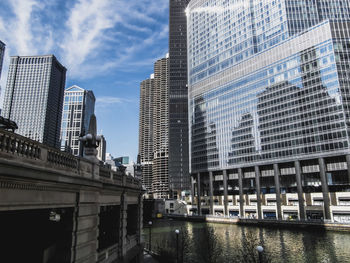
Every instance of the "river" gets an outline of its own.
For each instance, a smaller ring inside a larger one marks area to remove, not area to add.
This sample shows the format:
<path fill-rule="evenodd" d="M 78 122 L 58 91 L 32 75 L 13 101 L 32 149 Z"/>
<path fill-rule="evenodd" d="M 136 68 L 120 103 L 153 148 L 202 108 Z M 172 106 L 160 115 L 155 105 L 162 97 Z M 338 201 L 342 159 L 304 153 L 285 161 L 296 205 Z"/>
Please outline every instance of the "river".
<path fill-rule="evenodd" d="M 151 237 L 152 251 L 160 253 L 163 257 L 160 263 L 175 262 L 176 254 L 179 258 L 179 262 L 188 263 L 255 262 L 295 262 L 301 263 L 322 262 L 350 262 L 350 233 L 326 231 L 321 229 L 311 230 L 249 227 L 243 226 L 224 224 L 198 223 L 170 220 L 154 220 L 151 230 Z M 144 234 L 145 247 L 148 248 L 149 244 L 149 228 L 145 225 Z M 257 249 L 255 248 L 260 244 L 264 249 L 259 260 Z M 177 243 L 175 229 L 180 229 Z M 178 249 L 175 248 L 178 243 Z"/>

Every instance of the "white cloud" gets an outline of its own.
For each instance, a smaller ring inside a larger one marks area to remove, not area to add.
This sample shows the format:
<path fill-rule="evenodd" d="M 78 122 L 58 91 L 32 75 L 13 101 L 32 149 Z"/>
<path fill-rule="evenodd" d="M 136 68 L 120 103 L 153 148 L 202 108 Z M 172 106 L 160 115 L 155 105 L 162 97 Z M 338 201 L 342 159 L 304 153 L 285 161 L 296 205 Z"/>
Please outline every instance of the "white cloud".
<path fill-rule="evenodd" d="M 111 8 L 113 1 L 107 0 L 79 0 L 70 11 L 69 17 L 66 23 L 67 30 L 62 42 L 61 47 L 63 51 L 63 60 L 69 67 L 70 72 L 73 76 L 79 74 L 80 65 L 86 61 L 89 58 L 97 56 L 101 47 L 101 39 L 105 30 L 112 28 L 120 20 L 120 16 L 114 12 L 113 8 Z"/>
<path fill-rule="evenodd" d="M 119 104 L 132 102 L 133 101 L 125 98 L 118 97 L 106 96 L 101 96 L 96 98 L 96 103 L 97 107 L 108 107 L 112 105 L 113 104 Z"/>
<path fill-rule="evenodd" d="M 17 43 L 16 48 L 18 54 L 22 55 L 35 54 L 36 50 L 34 46 L 32 45 L 33 39 L 31 27 L 31 15 L 34 7 L 38 5 L 38 2 L 34 0 L 14 0 L 10 1 L 11 5 L 16 17 L 16 19 L 11 26 L 13 34 L 12 36 L 15 42 Z"/>
<path fill-rule="evenodd" d="M 165 41 L 168 33 L 168 25 L 159 23 L 159 16 L 167 17 L 168 0 L 76 0 L 72 3 L 63 5 L 47 0 L 3 0 L 8 11 L 8 15 L 0 17 L 0 37 L 6 44 L 6 56 L 0 85 L 4 88 L 9 60 L 9 55 L 33 55 L 53 53 L 68 70 L 67 78 L 82 79 L 107 74 L 113 69 L 120 69 L 124 67 L 133 66 L 133 70 L 143 66 L 155 57 L 163 56 L 164 50 L 157 50 L 157 46 L 161 40 Z M 63 9 L 57 10 L 58 6 Z"/>

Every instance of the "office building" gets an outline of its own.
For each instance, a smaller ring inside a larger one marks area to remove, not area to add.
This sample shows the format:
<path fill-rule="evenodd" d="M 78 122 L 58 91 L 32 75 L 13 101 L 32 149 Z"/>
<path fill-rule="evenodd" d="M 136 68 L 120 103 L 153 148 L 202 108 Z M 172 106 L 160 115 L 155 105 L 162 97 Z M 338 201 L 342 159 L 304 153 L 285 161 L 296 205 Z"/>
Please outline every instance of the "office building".
<path fill-rule="evenodd" d="M 66 68 L 59 63 L 55 56 L 51 55 L 46 55 L 42 56 L 15 56 L 11 57 L 4 99 L 2 116 L 8 118 L 17 123 L 18 127 L 17 133 L 53 147 L 59 148 L 59 144 L 64 90 L 66 74 Z"/>
<path fill-rule="evenodd" d="M 5 51 L 5 45 L 0 39 L 0 78 L 1 80 L 1 75 L 3 62 Z"/>
<path fill-rule="evenodd" d="M 350 174 L 349 117 L 350 113 L 349 94 L 349 55 L 350 50 L 349 33 L 350 24 L 347 20 L 350 14 L 349 1 L 298 1 L 276 0 L 272 1 L 192 0 L 187 9 L 190 134 L 190 163 L 192 179 L 192 193 L 197 196 L 192 209 L 197 213 L 206 213 L 259 218 L 273 218 L 322 219 L 350 222 Z"/>
<path fill-rule="evenodd" d="M 0 78 L 1 80 L 1 75 L 3 63 L 5 51 L 5 45 L 0 39 Z M 1 100 L 2 92 L 2 88 L 0 84 L 0 98 Z M 0 110 L 0 117 L 1 115 L 1 108 Z"/>
<path fill-rule="evenodd" d="M 95 101 L 95 97 L 93 91 L 89 90 L 85 90 L 80 87 L 73 85 L 65 90 L 64 95 L 63 114 L 62 118 L 61 133 L 60 142 L 61 140 L 61 150 L 70 152 L 77 156 L 83 156 L 83 145 L 80 141 L 79 138 L 87 134 L 89 127 L 90 119 L 93 113 L 94 115 Z"/>
<path fill-rule="evenodd" d="M 103 135 L 99 135 L 101 138 L 101 140 L 97 149 L 97 157 L 100 161 L 105 162 L 106 160 L 106 140 L 104 136 Z"/>
<path fill-rule="evenodd" d="M 169 87 L 169 173 L 169 185 L 171 197 L 180 198 L 181 191 L 190 189 L 188 133 L 188 99 L 187 76 L 187 38 L 186 15 L 185 10 L 188 4 L 189 0 L 170 0 L 169 3 Z"/>
<path fill-rule="evenodd" d="M 114 158 L 115 162 L 120 164 L 125 165 L 129 164 L 129 156 L 124 156 L 120 157 Z"/>
<path fill-rule="evenodd" d="M 142 81 L 140 85 L 140 98 L 139 121 L 139 150 L 140 162 L 142 169 L 142 183 L 145 187 L 147 192 L 150 193 L 152 192 L 152 177 L 153 155 L 153 106 L 154 74 L 152 74 L 149 79 Z"/>

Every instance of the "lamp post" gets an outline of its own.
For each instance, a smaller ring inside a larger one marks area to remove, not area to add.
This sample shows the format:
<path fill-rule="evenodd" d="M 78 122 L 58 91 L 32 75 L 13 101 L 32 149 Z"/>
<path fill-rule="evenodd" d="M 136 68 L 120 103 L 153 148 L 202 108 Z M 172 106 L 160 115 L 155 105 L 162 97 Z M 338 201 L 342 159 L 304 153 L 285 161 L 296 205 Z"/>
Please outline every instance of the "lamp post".
<path fill-rule="evenodd" d="M 261 246 L 257 246 L 256 248 L 258 252 L 259 259 L 259 263 L 263 263 L 262 253 L 263 253 L 264 248 Z"/>
<path fill-rule="evenodd" d="M 150 221 L 148 222 L 149 228 L 149 254 L 151 251 L 151 235 L 152 221 Z"/>
<path fill-rule="evenodd" d="M 176 235 L 176 263 L 179 263 L 179 252 L 178 241 L 178 237 L 180 232 L 177 228 L 175 231 Z"/>

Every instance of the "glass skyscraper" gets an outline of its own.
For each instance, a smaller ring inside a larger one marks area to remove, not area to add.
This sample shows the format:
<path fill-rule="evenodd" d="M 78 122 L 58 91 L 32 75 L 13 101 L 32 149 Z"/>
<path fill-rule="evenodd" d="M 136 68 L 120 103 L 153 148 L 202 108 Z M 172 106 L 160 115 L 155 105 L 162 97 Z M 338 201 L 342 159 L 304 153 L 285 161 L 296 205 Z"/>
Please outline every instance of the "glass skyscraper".
<path fill-rule="evenodd" d="M 66 68 L 59 63 L 55 56 L 50 55 L 44 56 L 15 56 L 11 57 L 4 99 L 3 110 L 3 117 L 8 118 L 17 123 L 18 127 L 17 133 L 21 135 L 48 145 L 54 147 L 59 148 L 59 144 L 63 99 L 66 74 Z"/>
<path fill-rule="evenodd" d="M 350 209 L 341 205 L 345 199 L 350 201 L 350 172 L 349 123 L 350 95 L 349 75 L 350 27 L 350 1 L 331 1 L 313 0 L 301 1 L 273 0 L 251 1 L 225 0 L 192 0 L 187 8 L 190 141 L 190 163 L 192 178 L 192 192 L 198 197 L 193 208 L 197 213 L 211 213 L 261 218 L 274 218 L 325 219 L 337 221 L 350 221 Z"/>
<path fill-rule="evenodd" d="M 189 0 L 170 0 L 169 3 L 169 186 L 172 197 L 179 197 L 182 190 L 189 190 L 190 186 L 188 146 L 188 99 L 187 76 L 187 38 L 186 15 L 185 10 Z"/>
<path fill-rule="evenodd" d="M 5 50 L 5 45 L 0 39 L 0 77 L 1 79 L 1 75 L 3 62 Z"/>
<path fill-rule="evenodd" d="M 95 97 L 92 90 L 85 90 L 75 85 L 65 90 L 64 95 L 63 114 L 62 118 L 61 133 L 60 141 L 61 139 L 61 150 L 71 152 L 75 155 L 83 156 L 83 151 L 81 142 L 79 141 L 79 137 L 86 135 L 88 131 L 91 115 L 94 114 L 95 104 Z"/>
<path fill-rule="evenodd" d="M 101 136 L 100 134 L 101 140 L 97 149 L 98 153 L 97 152 L 97 157 L 100 161 L 105 162 L 106 160 L 106 147 L 107 149 L 106 140 L 105 138 L 102 134 Z"/>
<path fill-rule="evenodd" d="M 1 78 L 1 74 L 2 70 L 3 62 L 5 51 L 5 45 L 0 39 L 0 80 Z M 1 99 L 2 92 L 2 88 L 0 85 L 0 97 Z M 0 110 L 0 115 L 1 113 L 1 108 Z"/>

